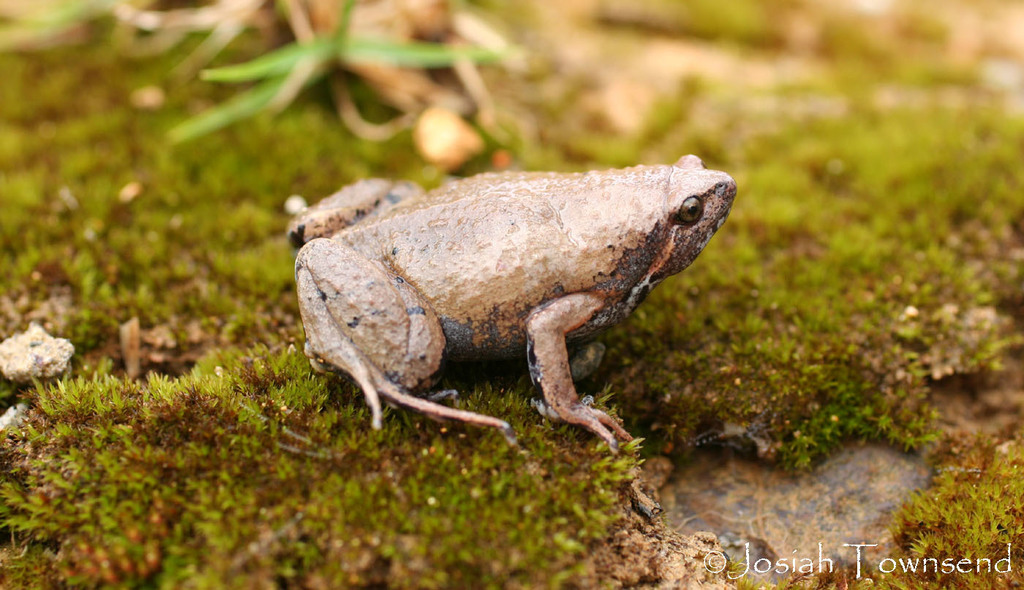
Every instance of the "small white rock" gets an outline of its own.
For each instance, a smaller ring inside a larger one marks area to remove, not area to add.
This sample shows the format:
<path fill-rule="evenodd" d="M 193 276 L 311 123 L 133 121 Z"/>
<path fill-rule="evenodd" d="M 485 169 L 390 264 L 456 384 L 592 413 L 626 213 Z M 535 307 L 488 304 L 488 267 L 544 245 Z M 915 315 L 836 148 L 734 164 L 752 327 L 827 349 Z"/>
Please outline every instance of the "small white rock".
<path fill-rule="evenodd" d="M 286 200 L 284 204 L 284 209 L 287 214 L 292 215 L 299 214 L 307 208 L 307 202 L 301 195 L 291 195 Z"/>
<path fill-rule="evenodd" d="M 27 412 L 28 408 L 27 404 L 23 403 L 20 403 L 7 409 L 7 410 L 0 418 L 0 431 L 7 429 L 14 429 L 18 427 Z"/>
<path fill-rule="evenodd" d="M 27 331 L 6 339 L 0 345 L 0 372 L 9 380 L 19 383 L 29 383 L 34 379 L 46 380 L 65 374 L 70 370 L 70 362 L 75 350 L 69 339 L 53 338 L 38 324 L 32 323 Z"/>

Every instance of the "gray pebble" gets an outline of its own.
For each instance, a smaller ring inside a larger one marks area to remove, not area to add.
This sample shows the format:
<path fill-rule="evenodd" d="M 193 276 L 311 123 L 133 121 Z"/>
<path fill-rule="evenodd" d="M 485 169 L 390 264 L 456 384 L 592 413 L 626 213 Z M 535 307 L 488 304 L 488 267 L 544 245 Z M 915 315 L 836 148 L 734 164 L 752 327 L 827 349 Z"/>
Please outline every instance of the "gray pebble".
<path fill-rule="evenodd" d="M 38 324 L 32 323 L 27 331 L 6 339 L 0 345 L 0 372 L 8 379 L 17 383 L 29 383 L 34 379 L 47 380 L 69 372 L 71 359 L 75 349 L 69 340 L 61 338 L 53 338 Z"/>

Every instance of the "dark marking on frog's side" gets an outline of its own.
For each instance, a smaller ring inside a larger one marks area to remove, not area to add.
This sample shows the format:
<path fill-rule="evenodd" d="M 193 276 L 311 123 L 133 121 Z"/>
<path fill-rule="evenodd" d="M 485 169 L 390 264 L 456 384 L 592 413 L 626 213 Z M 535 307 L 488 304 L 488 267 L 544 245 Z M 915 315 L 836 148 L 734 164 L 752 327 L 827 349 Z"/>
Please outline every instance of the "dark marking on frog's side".
<path fill-rule="evenodd" d="M 669 228 L 665 223 L 660 223 L 648 234 L 643 242 L 636 246 L 623 251 L 610 278 L 595 284 L 595 290 L 604 292 L 621 294 L 620 299 L 611 303 L 600 310 L 583 326 L 568 335 L 569 339 L 576 342 L 599 333 L 623 320 L 642 302 L 655 286 L 655 281 L 643 285 L 642 280 L 652 271 L 651 266 L 659 252 L 658 245 L 665 241 Z"/>
<path fill-rule="evenodd" d="M 498 324 L 493 318 L 483 322 L 461 322 L 446 316 L 440 316 L 440 322 L 446 341 L 445 349 L 453 360 L 491 360 L 508 359 L 520 357 L 525 341 L 525 333 L 502 335 Z"/>
<path fill-rule="evenodd" d="M 599 291 L 624 294 L 647 274 L 655 257 L 659 251 L 658 245 L 664 242 L 666 238 L 667 228 L 665 223 L 659 223 L 645 238 L 642 242 L 634 247 L 623 250 L 620 254 L 614 270 L 608 279 L 597 283 L 594 289 Z"/>
<path fill-rule="evenodd" d="M 453 358 L 459 358 L 458 352 L 464 350 L 470 350 L 472 346 L 474 330 L 470 322 L 464 323 L 447 316 L 440 316 L 439 318 L 446 341 L 446 345 L 445 350 L 451 353 Z"/>
<path fill-rule="evenodd" d="M 357 208 L 348 225 L 355 225 L 369 214 L 374 211 L 379 204 L 379 200 L 368 207 L 358 209 Z"/>
<path fill-rule="evenodd" d="M 290 242 L 293 246 L 297 248 L 302 246 L 305 242 L 304 237 L 306 226 L 305 224 L 300 224 L 293 230 L 295 231 L 289 233 L 289 238 Z"/>
<path fill-rule="evenodd" d="M 496 306 L 491 309 L 488 319 L 485 323 L 486 333 L 486 346 L 491 347 L 502 347 L 500 345 L 514 339 L 509 337 L 511 335 L 503 333 L 500 327 L 505 325 L 505 314 Z"/>
<path fill-rule="evenodd" d="M 352 329 L 353 329 L 357 328 L 360 323 L 361 318 L 359 316 L 355 316 L 351 321 L 347 323 L 347 326 Z"/>
<path fill-rule="evenodd" d="M 415 306 L 406 309 L 407 315 L 426 315 L 426 312 L 424 308 L 420 306 Z"/>

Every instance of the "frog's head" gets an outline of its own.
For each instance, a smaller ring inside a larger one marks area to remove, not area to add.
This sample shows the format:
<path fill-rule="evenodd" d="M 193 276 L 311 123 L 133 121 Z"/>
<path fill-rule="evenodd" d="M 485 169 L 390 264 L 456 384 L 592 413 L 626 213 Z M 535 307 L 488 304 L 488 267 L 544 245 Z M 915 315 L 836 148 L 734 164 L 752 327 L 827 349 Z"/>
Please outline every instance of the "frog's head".
<path fill-rule="evenodd" d="M 681 271 L 690 265 L 727 218 L 736 193 L 736 182 L 725 172 L 706 169 L 701 159 L 693 155 L 687 155 L 678 160 L 671 168 L 666 205 L 667 222 L 669 234 L 664 244 L 665 249 L 656 264 L 659 268 L 652 269 L 653 278 L 660 279 Z"/>

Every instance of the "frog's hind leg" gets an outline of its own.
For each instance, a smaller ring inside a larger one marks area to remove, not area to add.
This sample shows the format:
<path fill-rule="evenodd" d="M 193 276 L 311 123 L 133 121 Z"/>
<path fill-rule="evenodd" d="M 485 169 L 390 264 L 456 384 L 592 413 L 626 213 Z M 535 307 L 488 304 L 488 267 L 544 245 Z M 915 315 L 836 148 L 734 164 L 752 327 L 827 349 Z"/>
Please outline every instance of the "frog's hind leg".
<path fill-rule="evenodd" d="M 514 441 L 511 426 L 499 419 L 449 407 L 412 395 L 409 391 L 423 390 L 436 382 L 444 363 L 445 338 L 439 320 L 429 304 L 411 286 L 380 263 L 366 258 L 343 242 L 317 238 L 300 249 L 296 262 L 296 277 L 301 315 L 306 334 L 306 352 L 315 367 L 341 371 L 350 375 L 362 389 L 372 412 L 374 428 L 381 428 L 380 401 L 417 411 L 435 419 L 458 421 L 500 429 L 510 441 Z"/>
<path fill-rule="evenodd" d="M 507 422 L 490 416 L 453 408 L 439 404 L 426 398 L 418 397 L 405 392 L 393 384 L 387 383 L 380 391 L 381 397 L 390 404 L 418 412 L 437 420 L 448 420 L 496 428 L 500 430 L 510 444 L 517 445 L 517 440 L 513 429 Z"/>
<path fill-rule="evenodd" d="M 423 189 L 415 183 L 374 178 L 361 180 L 346 186 L 296 215 L 289 225 L 287 235 L 292 244 L 297 248 L 316 238 L 332 236 L 342 229 L 365 219 L 379 215 L 401 201 L 423 193 Z"/>

